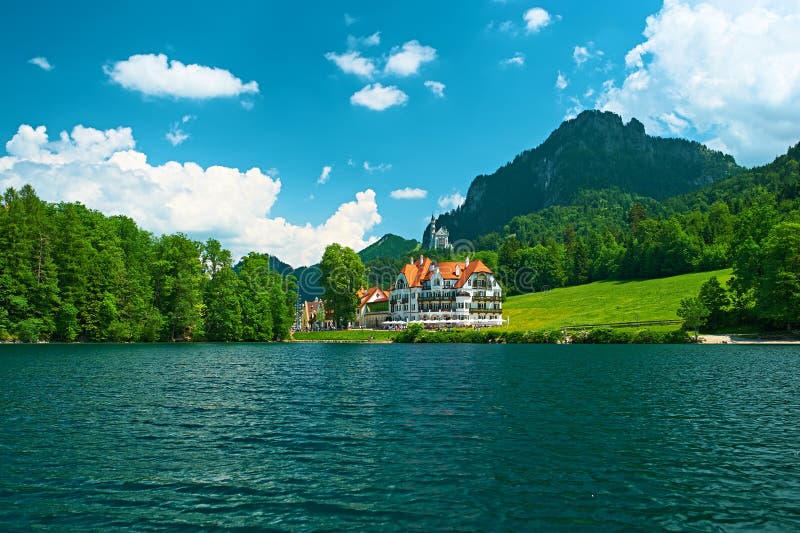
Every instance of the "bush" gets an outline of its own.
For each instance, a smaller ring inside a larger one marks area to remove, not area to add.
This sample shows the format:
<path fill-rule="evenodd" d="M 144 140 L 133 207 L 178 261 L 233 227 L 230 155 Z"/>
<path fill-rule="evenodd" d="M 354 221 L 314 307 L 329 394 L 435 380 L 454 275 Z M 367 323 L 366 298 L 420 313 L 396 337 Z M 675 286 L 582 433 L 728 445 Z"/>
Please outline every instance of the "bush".
<path fill-rule="evenodd" d="M 43 327 L 43 323 L 41 319 L 30 318 L 18 323 L 15 328 L 16 332 L 16 338 L 24 342 L 35 342 L 42 339 Z"/>

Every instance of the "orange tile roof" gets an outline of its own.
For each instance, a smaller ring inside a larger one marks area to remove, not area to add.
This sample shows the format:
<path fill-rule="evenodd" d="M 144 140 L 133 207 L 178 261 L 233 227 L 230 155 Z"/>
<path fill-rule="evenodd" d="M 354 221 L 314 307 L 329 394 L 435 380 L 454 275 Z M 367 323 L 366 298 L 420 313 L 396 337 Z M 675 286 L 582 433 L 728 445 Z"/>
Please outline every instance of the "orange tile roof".
<path fill-rule="evenodd" d="M 368 303 L 384 302 L 388 300 L 388 291 L 384 291 L 379 287 L 375 286 L 368 289 L 360 291 L 361 296 L 359 305 L 359 309 Z M 378 296 L 372 299 L 378 292 Z"/>
<path fill-rule="evenodd" d="M 463 269 L 459 278 L 459 281 L 456 283 L 455 288 L 461 288 L 471 276 L 476 273 L 483 273 L 492 274 L 492 272 L 483 262 L 479 260 L 475 260 L 470 262 L 469 266 Z"/>
<path fill-rule="evenodd" d="M 477 273 L 483 273 L 492 274 L 492 271 L 481 260 L 473 260 L 467 267 L 466 262 L 443 262 L 436 264 L 443 279 L 456 281 L 455 288 L 459 288 L 463 286 L 472 274 Z M 409 287 L 420 287 L 423 281 L 429 281 L 433 275 L 434 269 L 431 269 L 432 261 L 428 258 L 424 258 L 421 265 L 418 259 L 412 264 L 408 264 L 404 265 L 400 272 L 406 277 Z"/>

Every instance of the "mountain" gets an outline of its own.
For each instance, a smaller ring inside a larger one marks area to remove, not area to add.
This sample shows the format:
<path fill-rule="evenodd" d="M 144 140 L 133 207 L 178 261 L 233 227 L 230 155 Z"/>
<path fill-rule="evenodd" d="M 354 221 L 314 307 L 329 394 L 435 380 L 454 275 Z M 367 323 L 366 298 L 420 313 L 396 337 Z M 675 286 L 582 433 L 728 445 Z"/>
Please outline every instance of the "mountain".
<path fill-rule="evenodd" d="M 386 234 L 377 241 L 357 253 L 364 263 L 383 257 L 398 258 L 403 258 L 419 249 L 420 243 L 413 239 L 408 239 L 392 234 Z"/>
<path fill-rule="evenodd" d="M 514 216 L 529 213 L 554 205 L 570 205 L 580 191 L 613 188 L 661 200 L 697 189 L 742 171 L 731 156 L 712 150 L 697 142 L 680 139 L 655 137 L 646 134 L 642 123 L 634 118 L 625 125 L 620 116 L 610 112 L 584 111 L 576 118 L 563 123 L 537 148 L 524 152 L 492 174 L 478 176 L 472 181 L 463 206 L 437 217 L 436 227 L 447 226 L 452 241 L 459 239 L 472 239 L 499 229 Z M 423 235 L 423 247 L 429 247 L 429 225 Z"/>

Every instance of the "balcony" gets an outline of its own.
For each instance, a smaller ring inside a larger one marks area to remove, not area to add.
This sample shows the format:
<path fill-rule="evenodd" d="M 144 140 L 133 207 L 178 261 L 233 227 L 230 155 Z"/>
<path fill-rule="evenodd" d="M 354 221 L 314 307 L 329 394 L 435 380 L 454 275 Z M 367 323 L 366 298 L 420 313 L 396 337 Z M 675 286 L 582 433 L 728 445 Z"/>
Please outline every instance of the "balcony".
<path fill-rule="evenodd" d="M 474 308 L 470 308 L 469 310 L 470 314 L 498 314 L 502 313 L 502 309 L 490 309 Z"/>
<path fill-rule="evenodd" d="M 499 296 L 477 295 L 473 295 L 472 299 L 474 300 L 472 301 L 491 302 L 501 302 L 503 297 Z"/>

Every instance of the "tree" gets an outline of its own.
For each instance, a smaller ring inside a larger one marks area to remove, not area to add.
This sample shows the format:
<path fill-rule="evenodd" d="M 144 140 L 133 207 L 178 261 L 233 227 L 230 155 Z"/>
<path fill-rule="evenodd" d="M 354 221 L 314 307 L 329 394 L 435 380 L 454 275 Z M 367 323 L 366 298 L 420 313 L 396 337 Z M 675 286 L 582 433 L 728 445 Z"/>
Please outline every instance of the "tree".
<path fill-rule="evenodd" d="M 335 324 L 340 327 L 344 327 L 350 322 L 355 321 L 356 309 L 358 302 L 357 291 L 366 284 L 366 275 L 365 268 L 359 256 L 350 248 L 335 243 L 328 246 L 324 252 L 320 267 L 322 274 L 321 283 L 325 291 L 325 302 L 326 308 L 333 307 Z"/>
<path fill-rule="evenodd" d="M 727 308 L 730 304 L 730 300 L 725 289 L 719 282 L 715 275 L 713 276 L 703 284 L 700 289 L 698 299 L 709 312 L 708 318 L 705 324 L 714 329 L 719 328 L 724 321 Z"/>
<path fill-rule="evenodd" d="M 677 311 L 677 315 L 684 320 L 683 327 L 688 330 L 695 330 L 695 342 L 699 336 L 699 328 L 710 314 L 708 310 L 697 297 L 689 297 L 681 300 L 679 309 Z"/>
<path fill-rule="evenodd" d="M 271 281 L 271 275 L 268 255 L 253 252 L 242 258 L 236 267 L 240 280 L 240 297 L 242 312 L 242 334 L 243 340 L 252 341 L 268 341 L 273 339 L 273 318 L 270 287 Z"/>
<path fill-rule="evenodd" d="M 200 244 L 189 239 L 183 234 L 161 236 L 156 246 L 156 260 L 154 264 L 154 287 L 156 304 L 164 318 L 164 329 L 162 337 L 168 340 L 190 340 L 195 336 L 203 336 L 203 307 L 202 290 L 203 274 L 200 259 Z"/>
<path fill-rule="evenodd" d="M 760 316 L 778 323 L 785 324 L 789 331 L 793 324 L 800 323 L 800 223 L 784 222 L 772 228 L 763 246 L 763 277 L 758 287 L 756 309 Z"/>

